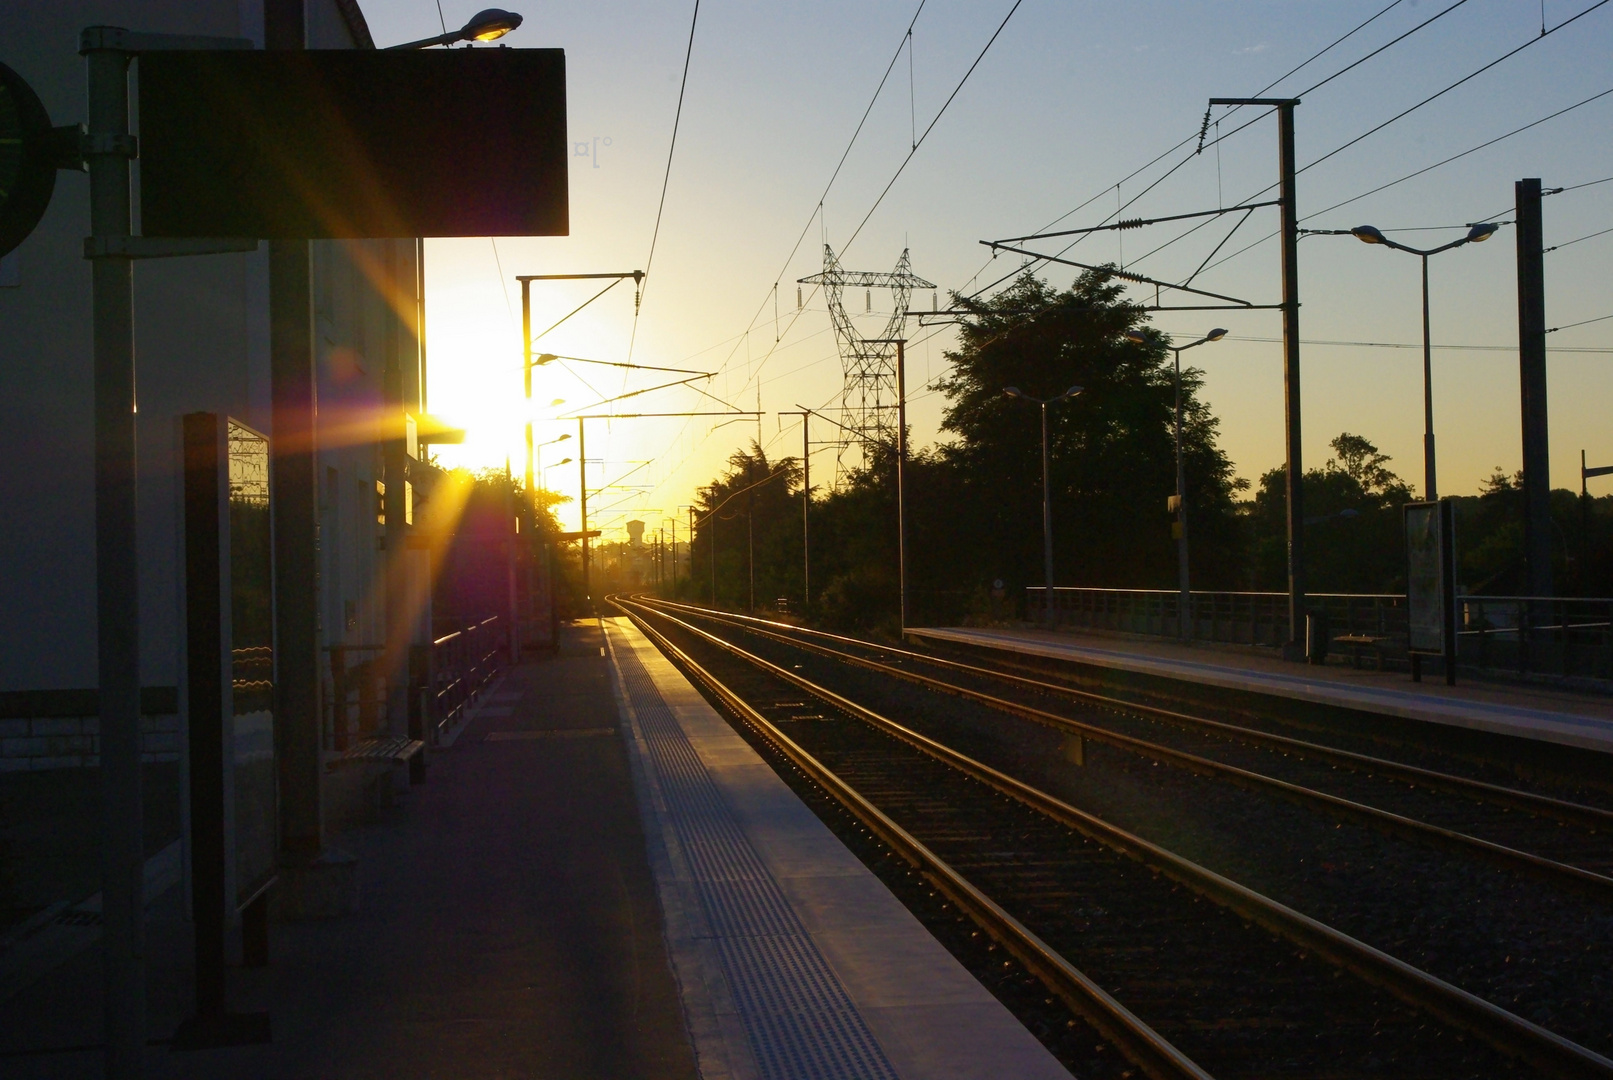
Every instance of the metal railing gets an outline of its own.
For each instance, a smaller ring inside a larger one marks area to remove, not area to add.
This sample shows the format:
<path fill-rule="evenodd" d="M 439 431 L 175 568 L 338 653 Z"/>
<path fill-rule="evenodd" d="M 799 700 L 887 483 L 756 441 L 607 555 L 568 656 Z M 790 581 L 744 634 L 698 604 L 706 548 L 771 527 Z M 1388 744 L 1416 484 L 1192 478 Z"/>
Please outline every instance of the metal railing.
<path fill-rule="evenodd" d="M 1458 599 L 1458 662 L 1485 671 L 1505 671 L 1527 676 L 1613 680 L 1613 598 L 1462 597 Z"/>
<path fill-rule="evenodd" d="M 498 615 L 436 638 L 429 646 L 416 646 L 411 655 L 411 681 L 417 692 L 411 695 L 411 737 L 425 739 L 428 731 L 433 745 L 442 732 L 461 721 L 502 667 L 509 640 Z"/>
<path fill-rule="evenodd" d="M 504 665 L 508 642 L 498 615 L 438 637 L 428 645 L 410 645 L 407 664 L 407 737 L 435 745 L 441 732 L 459 722 Z M 325 748 L 340 753 L 362 741 L 392 731 L 388 703 L 391 695 L 385 658 L 386 646 L 375 644 L 326 646 L 329 658 L 330 692 L 325 714 Z"/>
<path fill-rule="evenodd" d="M 1613 679 L 1613 598 L 1458 597 L 1458 665 L 1486 674 L 1607 680 Z M 1054 590 L 1052 617 L 1055 625 L 1180 639 L 1185 625 L 1194 640 L 1251 645 L 1279 646 L 1290 639 L 1286 593 L 1193 591 L 1185 613 L 1177 590 L 1139 590 L 1060 587 Z M 1409 665 L 1406 597 L 1402 594 L 1314 594 L 1307 594 L 1307 609 L 1324 614 L 1331 643 L 1342 637 L 1373 638 L 1380 657 L 1397 666 Z M 1032 622 L 1046 622 L 1043 587 L 1026 589 L 1026 616 Z"/>

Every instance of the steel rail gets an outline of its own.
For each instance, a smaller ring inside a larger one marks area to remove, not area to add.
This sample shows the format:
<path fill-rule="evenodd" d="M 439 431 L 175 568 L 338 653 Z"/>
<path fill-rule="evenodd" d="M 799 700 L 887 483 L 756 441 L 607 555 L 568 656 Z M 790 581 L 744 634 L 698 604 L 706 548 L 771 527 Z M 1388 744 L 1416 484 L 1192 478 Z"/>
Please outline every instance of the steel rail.
<path fill-rule="evenodd" d="M 1312 951 L 1404 1001 L 1468 1032 L 1496 1050 L 1561 1076 L 1613 1078 L 1612 1060 L 1204 867 L 982 763 L 664 611 L 637 604 L 724 651 L 816 697 L 1072 829 L 1155 870 L 1208 899 L 1304 949 Z M 626 611 L 630 602 L 616 601 Z"/>
<path fill-rule="evenodd" d="M 1360 771 L 1377 773 L 1415 784 L 1471 797 L 1537 815 L 1613 833 L 1613 811 L 1446 773 L 1171 710 L 916 651 L 771 620 L 646 598 L 646 602 L 653 602 L 717 619 L 778 628 L 782 632 L 818 637 L 1058 695 L 1113 710 L 1143 714 L 1185 726 L 1195 727 L 1242 741 Z"/>
<path fill-rule="evenodd" d="M 779 728 L 616 597 L 609 597 L 657 647 L 790 761 L 897 854 L 914 867 L 949 900 L 1026 967 L 1038 980 L 1154 1080 L 1214 1080 L 1209 1074 L 934 853 L 786 735 Z"/>
<path fill-rule="evenodd" d="M 1181 750 L 904 669 L 774 632 L 740 624 L 746 631 L 856 666 L 979 703 L 1033 722 L 1199 773 L 1226 778 L 1244 787 L 1269 790 L 1293 802 L 1320 807 L 1333 814 L 1417 840 L 1425 840 L 1471 851 L 1503 867 L 1547 878 L 1604 896 L 1613 896 L 1613 878 L 1589 870 L 1308 787 Z M 704 613 L 704 617 L 732 626 L 731 619 Z"/>

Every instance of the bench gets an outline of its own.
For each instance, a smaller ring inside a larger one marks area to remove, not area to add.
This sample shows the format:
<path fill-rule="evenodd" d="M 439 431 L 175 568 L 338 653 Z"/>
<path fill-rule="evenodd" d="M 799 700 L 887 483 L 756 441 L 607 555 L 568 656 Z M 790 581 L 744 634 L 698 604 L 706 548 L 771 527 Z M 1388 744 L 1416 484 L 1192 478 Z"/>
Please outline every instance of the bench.
<path fill-rule="evenodd" d="M 411 784 L 423 783 L 425 767 L 424 746 L 423 741 L 400 737 L 366 739 L 356 742 L 327 764 L 329 769 L 352 765 L 373 764 L 390 765 L 405 764 L 409 766 Z"/>
<path fill-rule="evenodd" d="M 1374 650 L 1376 662 L 1376 670 L 1383 671 L 1384 661 L 1384 646 L 1393 640 L 1390 636 L 1384 635 L 1356 634 L 1348 634 L 1335 637 L 1332 642 L 1349 647 L 1353 665 L 1357 669 L 1361 669 L 1361 653 L 1364 648 L 1370 648 Z"/>

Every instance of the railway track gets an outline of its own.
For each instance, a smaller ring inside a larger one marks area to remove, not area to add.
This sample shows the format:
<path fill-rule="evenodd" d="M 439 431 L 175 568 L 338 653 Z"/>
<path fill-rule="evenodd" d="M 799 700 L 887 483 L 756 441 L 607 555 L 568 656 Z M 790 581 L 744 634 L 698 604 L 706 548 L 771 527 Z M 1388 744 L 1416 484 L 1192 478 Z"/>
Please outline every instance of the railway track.
<path fill-rule="evenodd" d="M 616 601 L 674 661 L 773 752 L 801 770 L 926 877 L 1049 988 L 1151 1076 L 1514 1075 L 1613 1076 L 1612 1061 L 968 756 L 657 606 Z"/>
<path fill-rule="evenodd" d="M 1613 901 L 1613 811 L 1166 709 L 1129 702 L 1056 683 L 919 652 L 751 617 L 656 601 L 658 605 L 741 628 L 746 632 L 982 704 L 1064 732 L 1203 774 L 1217 776 L 1421 842 L 1445 847 Z M 1081 717 L 1046 709 L 1049 698 L 1083 709 Z M 920 670 L 926 666 L 946 674 L 947 679 Z"/>

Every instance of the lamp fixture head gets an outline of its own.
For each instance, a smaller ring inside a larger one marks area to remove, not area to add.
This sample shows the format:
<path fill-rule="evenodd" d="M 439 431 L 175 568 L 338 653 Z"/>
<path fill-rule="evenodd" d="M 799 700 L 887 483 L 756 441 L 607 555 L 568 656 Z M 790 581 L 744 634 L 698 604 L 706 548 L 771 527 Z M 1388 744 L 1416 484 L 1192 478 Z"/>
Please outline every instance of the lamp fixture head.
<path fill-rule="evenodd" d="M 1373 244 L 1385 244 L 1386 239 L 1380 230 L 1370 225 L 1363 225 L 1352 228 L 1349 232 L 1364 243 Z"/>
<path fill-rule="evenodd" d="M 1225 337 L 1228 331 L 1223 328 L 1214 328 L 1205 335 L 1205 340 L 1211 342 L 1218 341 Z"/>
<path fill-rule="evenodd" d="M 558 442 L 562 442 L 570 439 L 572 435 L 568 432 L 561 435 L 554 441 Z"/>
<path fill-rule="evenodd" d="M 489 41 L 498 39 L 521 25 L 524 18 L 519 14 L 495 8 L 489 8 L 481 11 L 471 17 L 460 31 L 460 37 L 464 40 Z"/>
<path fill-rule="evenodd" d="M 1483 242 L 1499 230 L 1500 226 L 1496 223 L 1477 223 L 1471 225 L 1466 238 L 1466 242 Z"/>
<path fill-rule="evenodd" d="M 555 354 L 543 353 L 533 358 L 532 362 L 533 366 L 543 366 L 548 364 L 557 360 L 558 358 Z"/>
<path fill-rule="evenodd" d="M 1125 338 L 1130 342 L 1134 344 L 1146 344 L 1147 340 L 1146 336 L 1142 331 L 1134 330 L 1130 330 L 1125 333 Z"/>
<path fill-rule="evenodd" d="M 1079 395 L 1084 392 L 1084 387 L 1077 385 L 1071 385 L 1061 396 L 1061 398 L 1071 398 Z"/>
<path fill-rule="evenodd" d="M 1021 398 L 1025 397 L 1022 391 L 1016 386 L 1006 387 L 1004 392 L 1009 396 L 1017 398 Z"/>

